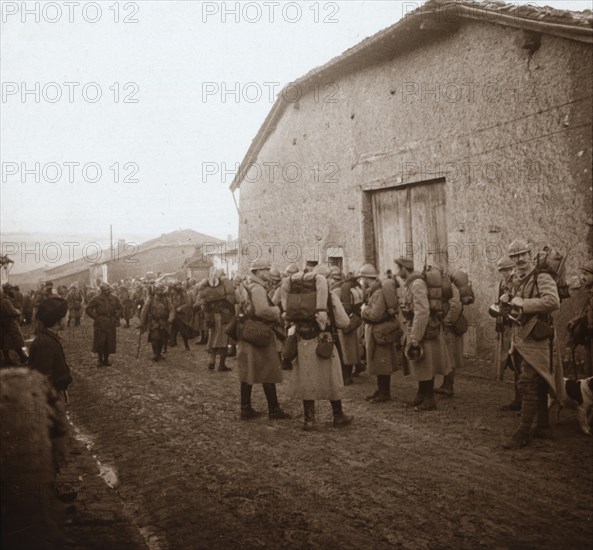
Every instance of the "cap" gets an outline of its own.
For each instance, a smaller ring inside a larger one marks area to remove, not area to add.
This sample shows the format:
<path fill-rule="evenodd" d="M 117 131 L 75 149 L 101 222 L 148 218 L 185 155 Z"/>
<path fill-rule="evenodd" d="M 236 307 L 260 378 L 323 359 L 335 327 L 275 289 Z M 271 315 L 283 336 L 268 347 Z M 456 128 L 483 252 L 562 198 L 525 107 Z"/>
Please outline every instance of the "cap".
<path fill-rule="evenodd" d="M 414 267 L 413 260 L 402 256 L 401 257 L 394 259 L 394 263 L 399 266 L 404 268 L 410 272 L 414 270 Z"/>
<path fill-rule="evenodd" d="M 47 327 L 53 326 L 64 317 L 65 317 L 68 311 L 68 306 L 66 300 L 58 296 L 55 296 L 44 299 L 39 305 L 37 313 L 37 318 Z"/>
<path fill-rule="evenodd" d="M 511 269 L 515 267 L 515 265 L 512 259 L 508 256 L 502 256 L 497 263 L 497 270 L 507 269 Z"/>
<path fill-rule="evenodd" d="M 531 247 L 526 240 L 519 239 L 515 239 L 508 247 L 508 252 L 509 256 L 519 255 L 527 252 L 531 252 Z"/>

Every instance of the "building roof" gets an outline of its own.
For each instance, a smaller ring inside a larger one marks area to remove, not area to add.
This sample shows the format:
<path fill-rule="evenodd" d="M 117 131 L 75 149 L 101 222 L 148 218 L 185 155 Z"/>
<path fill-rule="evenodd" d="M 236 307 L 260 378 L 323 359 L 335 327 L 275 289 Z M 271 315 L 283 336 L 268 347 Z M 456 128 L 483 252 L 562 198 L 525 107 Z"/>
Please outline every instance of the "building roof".
<path fill-rule="evenodd" d="M 548 34 L 593 45 L 593 11 L 576 12 L 528 5 L 519 6 L 495 0 L 429 0 L 427 2 L 391 26 L 366 39 L 325 64 L 314 69 L 290 84 L 306 93 L 316 88 L 311 84 L 329 82 L 362 68 L 388 59 L 423 42 L 437 39 L 445 33 L 453 32 L 462 22 L 476 21 L 513 27 L 532 32 Z M 268 138 L 274 131 L 286 108 L 293 103 L 286 101 L 280 93 L 276 101 L 250 146 L 230 187 L 231 191 L 238 189 L 244 176 L 252 164 L 256 162 L 259 152 Z"/>
<path fill-rule="evenodd" d="M 119 262 L 124 258 L 128 256 L 137 255 L 150 250 L 161 247 L 180 247 L 187 246 L 190 250 L 200 246 L 204 243 L 220 243 L 224 240 L 189 229 L 184 229 L 161 235 L 161 236 L 142 243 L 137 247 L 131 247 L 127 248 L 118 255 L 117 259 L 111 259 L 110 249 L 103 250 L 101 256 L 94 259 L 92 256 L 88 258 L 84 257 L 51 269 L 46 270 L 46 278 L 50 280 L 82 272 L 94 265 L 113 262 Z"/>

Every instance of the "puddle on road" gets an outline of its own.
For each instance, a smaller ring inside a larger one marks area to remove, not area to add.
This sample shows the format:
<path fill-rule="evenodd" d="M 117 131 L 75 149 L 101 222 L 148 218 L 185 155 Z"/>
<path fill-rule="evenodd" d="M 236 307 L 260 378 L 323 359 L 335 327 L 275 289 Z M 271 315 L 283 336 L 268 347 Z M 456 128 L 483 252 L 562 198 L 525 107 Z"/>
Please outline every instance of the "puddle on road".
<path fill-rule="evenodd" d="M 119 483 L 119 479 L 115 468 L 101 462 L 98 457 L 93 451 L 95 439 L 91 436 L 82 432 L 73 422 L 68 412 L 66 414 L 68 421 L 74 432 L 74 438 L 78 441 L 82 443 L 89 452 L 95 461 L 99 471 L 98 475 L 111 489 L 115 489 Z M 144 540 L 148 550 L 164 550 L 157 535 L 148 527 L 139 527 L 135 525 Z M 122 498 L 122 504 L 125 510 L 125 503 Z"/>

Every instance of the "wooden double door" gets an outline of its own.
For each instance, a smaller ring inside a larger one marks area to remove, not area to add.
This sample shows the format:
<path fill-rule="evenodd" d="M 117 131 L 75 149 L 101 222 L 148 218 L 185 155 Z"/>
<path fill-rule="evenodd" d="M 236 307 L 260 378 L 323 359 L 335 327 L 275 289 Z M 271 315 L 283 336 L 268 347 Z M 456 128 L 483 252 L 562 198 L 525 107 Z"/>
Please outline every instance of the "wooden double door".
<path fill-rule="evenodd" d="M 448 242 L 447 231 L 445 183 L 444 181 L 415 184 L 372 192 L 372 209 L 376 266 L 381 274 L 388 269 L 394 270 L 394 259 L 403 256 L 413 259 L 415 269 L 421 271 L 425 261 L 430 265 L 438 265 L 446 270 L 448 266 L 447 249 Z"/>

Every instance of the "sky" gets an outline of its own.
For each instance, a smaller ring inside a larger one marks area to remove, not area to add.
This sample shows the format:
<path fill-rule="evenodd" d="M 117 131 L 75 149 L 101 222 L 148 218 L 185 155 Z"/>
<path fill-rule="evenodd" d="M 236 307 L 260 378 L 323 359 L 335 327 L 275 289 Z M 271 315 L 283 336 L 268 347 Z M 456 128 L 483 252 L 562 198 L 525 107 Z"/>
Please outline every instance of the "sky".
<path fill-rule="evenodd" d="M 108 234 L 111 223 L 116 240 L 130 234 L 153 236 L 188 227 L 221 238 L 237 234 L 238 216 L 229 187 L 238 166 L 282 87 L 397 20 L 423 3 L 410 1 L 279 2 L 111 1 L 97 2 L 1 2 L 0 75 L 2 94 L 0 105 L 0 157 L 2 172 L 0 195 L 0 232 Z M 591 0 L 513 1 L 573 10 L 591 9 Z"/>

